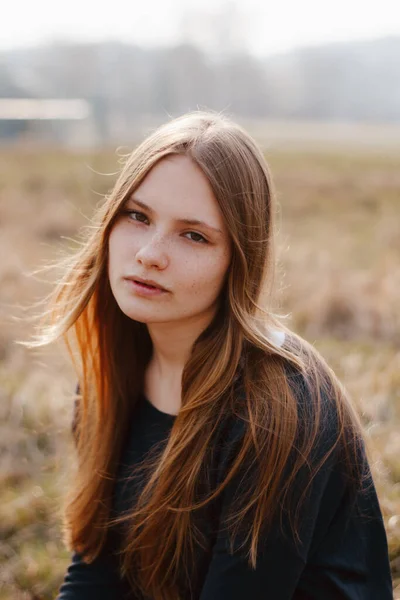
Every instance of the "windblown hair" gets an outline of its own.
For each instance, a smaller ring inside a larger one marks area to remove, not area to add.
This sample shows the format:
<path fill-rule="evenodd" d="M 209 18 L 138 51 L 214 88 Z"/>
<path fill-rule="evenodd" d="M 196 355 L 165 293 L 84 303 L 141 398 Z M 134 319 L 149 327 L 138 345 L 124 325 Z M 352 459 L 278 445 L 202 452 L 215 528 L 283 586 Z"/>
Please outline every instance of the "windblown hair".
<path fill-rule="evenodd" d="M 63 274 L 48 297 L 36 340 L 25 345 L 41 346 L 62 338 L 66 344 L 77 373 L 79 384 L 73 430 L 76 444 L 77 470 L 65 499 L 63 532 L 66 546 L 83 554 L 87 562 L 93 561 L 103 547 L 110 523 L 125 522 L 120 568 L 131 584 L 155 600 L 175 600 L 182 598 L 178 582 L 199 534 L 193 523 L 193 513 L 217 497 L 243 465 L 252 464 L 255 475 L 241 491 L 240 507 L 232 511 L 232 540 L 241 522 L 251 523 L 245 542 L 249 564 L 255 568 L 259 538 L 286 509 L 290 517 L 292 534 L 297 543 L 301 503 L 292 501 L 297 472 L 311 463 L 312 449 L 332 428 L 331 415 L 335 415 L 335 435 L 318 464 L 312 466 L 309 482 L 328 457 L 340 449 L 351 489 L 355 492 L 361 487 L 365 473 L 363 460 L 355 461 L 364 445 L 362 424 L 346 390 L 314 346 L 290 330 L 273 311 L 275 283 L 275 195 L 271 174 L 261 150 L 246 131 L 227 117 L 211 111 L 194 111 L 172 120 L 155 130 L 127 157 L 114 187 L 97 210 L 80 248 L 60 262 Z M 187 155 L 200 167 L 210 184 L 232 240 L 232 258 L 220 297 L 217 315 L 195 342 L 182 375 L 182 405 L 166 443 L 146 462 L 147 477 L 145 487 L 129 513 L 111 521 L 112 491 L 124 439 L 144 381 L 144 373 L 151 356 L 152 344 L 146 325 L 128 318 L 120 309 L 112 293 L 108 277 L 108 238 L 126 200 L 159 160 L 173 154 Z M 223 483 L 200 500 L 196 492 L 204 477 L 209 450 L 229 416 L 243 423 L 244 437 Z M 270 333 L 277 330 L 285 333 L 285 342 L 280 346 Z M 158 542 L 163 531 L 163 544 Z"/>

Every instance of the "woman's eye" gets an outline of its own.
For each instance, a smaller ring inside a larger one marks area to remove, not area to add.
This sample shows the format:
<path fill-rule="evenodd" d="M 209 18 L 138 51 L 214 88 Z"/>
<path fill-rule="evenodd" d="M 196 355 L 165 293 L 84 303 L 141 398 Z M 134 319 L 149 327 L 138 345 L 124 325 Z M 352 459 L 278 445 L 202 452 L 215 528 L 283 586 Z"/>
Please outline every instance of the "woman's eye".
<path fill-rule="evenodd" d="M 147 218 L 145 214 L 135 210 L 127 210 L 126 213 L 128 215 L 131 217 L 133 215 L 138 215 L 142 217 L 144 217 L 144 219 L 148 219 Z M 135 219 L 130 219 L 132 220 L 142 222 L 141 219 L 133 218 Z"/>
<path fill-rule="evenodd" d="M 208 242 L 202 235 L 197 233 L 198 232 L 188 232 L 188 236 L 189 235 L 199 236 L 197 237 L 201 239 L 199 240 L 200 239 L 195 240 L 197 239 L 191 240 L 193 241 L 203 243 L 208 243 Z"/>

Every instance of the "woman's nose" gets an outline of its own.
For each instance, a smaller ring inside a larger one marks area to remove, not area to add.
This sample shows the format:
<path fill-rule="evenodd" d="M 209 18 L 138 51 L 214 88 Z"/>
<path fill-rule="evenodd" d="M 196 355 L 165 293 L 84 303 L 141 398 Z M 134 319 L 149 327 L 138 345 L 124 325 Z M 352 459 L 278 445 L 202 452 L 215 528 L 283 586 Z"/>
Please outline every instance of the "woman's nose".
<path fill-rule="evenodd" d="M 158 266 L 160 268 L 164 268 L 168 263 L 167 247 L 168 243 L 165 237 L 154 235 L 146 244 L 142 244 L 136 255 L 137 260 L 146 265 Z"/>

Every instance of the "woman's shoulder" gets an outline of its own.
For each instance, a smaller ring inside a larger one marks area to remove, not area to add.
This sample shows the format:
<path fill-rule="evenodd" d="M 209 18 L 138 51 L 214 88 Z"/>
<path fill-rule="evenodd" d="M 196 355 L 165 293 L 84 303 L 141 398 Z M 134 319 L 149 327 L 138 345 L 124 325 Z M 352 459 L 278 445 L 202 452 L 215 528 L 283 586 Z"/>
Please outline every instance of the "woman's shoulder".
<path fill-rule="evenodd" d="M 341 440 L 345 443 L 346 432 L 343 425 L 347 425 L 349 437 L 357 431 L 357 426 L 352 429 L 352 418 L 349 409 L 349 401 L 340 383 L 324 361 L 319 364 L 318 359 L 302 368 L 283 356 L 282 367 L 273 374 L 273 378 L 278 378 L 281 383 L 274 387 L 274 395 L 268 388 L 268 383 L 265 384 L 265 399 L 258 393 L 256 401 L 267 403 L 271 406 L 256 411 L 261 418 L 254 420 L 250 412 L 253 407 L 253 401 L 246 390 L 250 387 L 245 385 L 245 373 L 243 368 L 235 384 L 235 410 L 226 421 L 225 437 L 228 444 L 238 444 L 249 430 L 250 420 L 253 426 L 271 430 L 272 425 L 267 419 L 274 419 L 274 409 L 271 405 L 275 402 L 280 404 L 280 416 L 284 419 L 297 419 L 297 434 L 292 453 L 301 452 L 310 440 L 314 440 L 312 453 L 317 461 L 336 445 L 336 454 L 340 452 Z M 274 330 L 269 333 L 269 338 L 281 347 L 290 336 L 284 331 Z M 288 393 L 290 393 L 294 402 L 296 416 L 294 418 L 293 403 L 289 402 Z M 256 381 L 258 392 L 260 388 L 260 382 Z"/>

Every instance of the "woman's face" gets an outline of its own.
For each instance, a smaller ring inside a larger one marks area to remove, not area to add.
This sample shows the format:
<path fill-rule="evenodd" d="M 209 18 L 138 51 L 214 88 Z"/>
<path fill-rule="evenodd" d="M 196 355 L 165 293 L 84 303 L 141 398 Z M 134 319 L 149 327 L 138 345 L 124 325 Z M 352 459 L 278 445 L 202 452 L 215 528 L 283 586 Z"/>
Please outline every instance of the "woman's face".
<path fill-rule="evenodd" d="M 159 161 L 127 200 L 110 233 L 109 246 L 108 275 L 112 292 L 121 310 L 130 318 L 147 324 L 183 321 L 209 323 L 217 310 L 218 299 L 231 258 L 231 244 L 219 207 L 207 179 L 201 170 L 189 157 L 181 155 L 171 155 Z M 168 290 L 158 295 L 144 295 L 129 278 L 151 279 Z M 196 220 L 204 223 L 188 223 L 183 220 Z"/>

